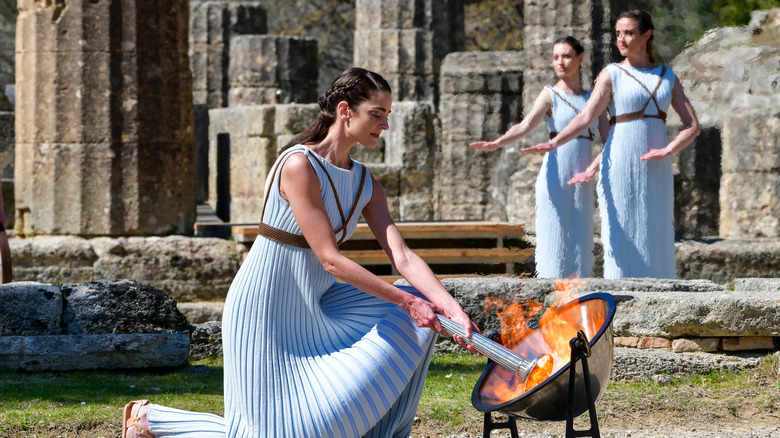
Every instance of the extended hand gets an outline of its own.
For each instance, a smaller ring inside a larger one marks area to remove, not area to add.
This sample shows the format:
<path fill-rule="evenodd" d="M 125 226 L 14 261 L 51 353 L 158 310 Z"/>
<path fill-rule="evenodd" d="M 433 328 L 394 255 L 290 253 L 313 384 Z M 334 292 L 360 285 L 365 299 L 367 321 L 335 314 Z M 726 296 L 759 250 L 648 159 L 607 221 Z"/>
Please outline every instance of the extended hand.
<path fill-rule="evenodd" d="M 594 180 L 596 171 L 594 169 L 593 171 L 586 169 L 585 171 L 575 174 L 568 182 L 569 185 L 580 183 L 586 183 L 590 182 Z"/>
<path fill-rule="evenodd" d="M 469 147 L 476 149 L 487 151 L 492 151 L 498 149 L 499 147 L 496 143 L 492 142 L 482 141 L 478 142 L 470 143 Z"/>
<path fill-rule="evenodd" d="M 668 152 L 666 148 L 661 149 L 652 149 L 642 156 L 639 160 L 646 161 L 652 159 L 663 159 L 668 157 L 672 154 Z"/>
<path fill-rule="evenodd" d="M 544 142 L 546 143 L 540 143 L 532 147 L 526 148 L 523 149 L 524 152 L 537 152 L 542 153 L 554 151 L 557 148 L 549 142 Z"/>

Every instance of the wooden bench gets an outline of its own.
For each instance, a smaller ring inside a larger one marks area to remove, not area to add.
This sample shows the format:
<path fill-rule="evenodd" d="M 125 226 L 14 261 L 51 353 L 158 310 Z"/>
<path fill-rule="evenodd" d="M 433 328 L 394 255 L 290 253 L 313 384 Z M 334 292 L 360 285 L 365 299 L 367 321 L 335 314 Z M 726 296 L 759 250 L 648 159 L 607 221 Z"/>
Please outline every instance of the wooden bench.
<path fill-rule="evenodd" d="M 427 262 L 439 277 L 460 276 L 472 274 L 486 275 L 493 274 L 518 274 L 533 255 L 533 248 L 529 248 L 521 239 L 525 232 L 521 225 L 502 222 L 484 221 L 433 221 L 407 222 L 403 221 L 395 223 L 407 243 L 421 258 Z M 353 235 L 341 248 L 343 254 L 389 281 L 400 278 L 391 265 L 389 259 L 365 223 L 359 223 Z M 195 223 L 195 235 L 228 237 L 249 247 L 257 237 L 257 224 L 199 223 Z"/>

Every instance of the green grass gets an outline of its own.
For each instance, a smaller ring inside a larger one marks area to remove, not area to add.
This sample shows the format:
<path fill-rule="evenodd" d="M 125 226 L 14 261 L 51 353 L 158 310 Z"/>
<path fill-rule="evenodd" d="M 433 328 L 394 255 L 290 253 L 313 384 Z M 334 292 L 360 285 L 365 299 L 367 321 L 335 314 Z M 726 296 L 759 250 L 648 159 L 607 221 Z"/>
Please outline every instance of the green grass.
<path fill-rule="evenodd" d="M 66 432 L 88 431 L 89 436 L 115 436 L 119 430 L 122 406 L 130 400 L 148 398 L 154 402 L 183 409 L 223 414 L 223 368 L 221 359 L 207 359 L 193 362 L 189 367 L 171 370 L 127 371 L 85 371 L 54 373 L 34 373 L 0 372 L 0 436 L 58 436 Z M 610 382 L 598 406 L 600 417 L 635 415 L 647 412 L 687 415 L 698 412 L 713 416 L 743 409 L 748 402 L 757 409 L 779 412 L 780 408 L 780 378 L 775 357 L 768 356 L 759 368 L 740 372 L 719 372 L 683 378 L 673 377 L 670 385 L 658 385 L 649 379 L 632 382 Z M 481 415 L 471 405 L 471 393 L 486 364 L 486 358 L 474 355 L 438 355 L 432 360 L 418 411 L 420 422 L 436 423 L 446 430 L 481 428 Z"/>

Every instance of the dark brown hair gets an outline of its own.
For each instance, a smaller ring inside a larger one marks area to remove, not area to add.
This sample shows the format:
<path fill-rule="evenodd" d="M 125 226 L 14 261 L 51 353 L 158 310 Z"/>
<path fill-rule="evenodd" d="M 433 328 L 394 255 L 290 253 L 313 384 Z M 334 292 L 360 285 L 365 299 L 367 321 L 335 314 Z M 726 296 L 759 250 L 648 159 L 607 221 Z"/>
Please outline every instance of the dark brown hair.
<path fill-rule="evenodd" d="M 619 15 L 617 19 L 628 18 L 632 19 L 636 21 L 639 32 L 643 34 L 649 30 L 654 30 L 654 27 L 651 15 L 647 11 L 637 9 L 624 12 Z M 655 58 L 653 53 L 652 42 L 654 38 L 654 34 L 651 33 L 650 37 L 647 42 L 646 49 L 650 62 L 655 64 Z"/>
<path fill-rule="evenodd" d="M 352 67 L 336 77 L 323 96 L 318 99 L 320 110 L 314 122 L 307 129 L 290 140 L 280 152 L 298 144 L 317 142 L 325 138 L 329 129 L 336 120 L 337 105 L 342 101 L 346 101 L 350 108 L 354 110 L 362 103 L 372 98 L 375 93 L 382 91 L 392 92 L 388 83 L 380 74 L 358 67 Z"/>
<path fill-rule="evenodd" d="M 575 38 L 571 36 L 568 36 L 559 38 L 555 41 L 553 45 L 562 44 L 567 44 L 572 47 L 577 55 L 584 53 L 584 49 L 581 43 Z"/>

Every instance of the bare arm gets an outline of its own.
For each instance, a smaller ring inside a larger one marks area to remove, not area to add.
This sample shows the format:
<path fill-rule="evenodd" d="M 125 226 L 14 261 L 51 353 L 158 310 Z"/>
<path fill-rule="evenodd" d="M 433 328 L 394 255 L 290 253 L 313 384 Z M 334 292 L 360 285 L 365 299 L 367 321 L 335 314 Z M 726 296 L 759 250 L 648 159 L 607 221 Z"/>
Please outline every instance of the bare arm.
<path fill-rule="evenodd" d="M 611 78 L 609 71 L 605 69 L 599 75 L 596 81 L 595 87 L 581 113 L 576 116 L 557 134 L 555 138 L 547 142 L 538 144 L 532 147 L 524 149 L 524 151 L 533 152 L 549 152 L 566 143 L 572 140 L 588 129 L 589 126 L 598 118 L 605 113 L 611 97 L 611 89 L 612 85 Z"/>
<path fill-rule="evenodd" d="M 441 334 L 447 334 L 434 314 L 440 311 L 447 316 L 457 316 L 456 321 L 463 324 L 468 320 L 467 334 L 474 325 L 461 309 L 461 315 L 457 315 L 451 302 L 446 302 L 442 299 L 429 303 L 386 282 L 345 256 L 339 251 L 334 233 L 319 191 L 320 184 L 307 158 L 301 154 L 294 154 L 285 163 L 281 171 L 280 181 L 282 194 L 289 202 L 297 223 L 311 248 L 327 272 L 365 292 L 397 305 L 405 310 L 419 327 L 428 327 Z M 375 187 L 370 204 L 375 201 L 376 192 L 383 197 L 384 193 L 379 184 L 374 180 Z M 448 306 L 440 308 L 440 302 Z M 459 310 L 459 305 L 450 297 Z M 467 345 L 460 339 L 461 346 Z M 440 284 L 442 290 L 449 296 Z"/>
<path fill-rule="evenodd" d="M 552 98 L 549 90 L 543 89 L 535 101 L 529 114 L 520 122 L 514 125 L 505 133 L 493 141 L 483 141 L 471 143 L 469 147 L 487 151 L 491 151 L 513 143 L 529 133 L 533 129 L 544 119 L 544 115 L 552 106 Z"/>
<path fill-rule="evenodd" d="M 598 172 L 603 151 L 600 151 L 587 168 L 582 172 L 575 174 L 568 182 L 569 185 L 580 183 L 585 183 L 593 181 L 597 172 Z M 599 122 L 598 127 L 602 143 L 606 144 L 610 130 L 610 128 L 606 113 L 603 113 L 599 118 Z"/>
<path fill-rule="evenodd" d="M 659 159 L 664 159 L 681 150 L 690 144 L 694 138 L 700 134 L 701 130 L 693 108 L 684 92 L 682 85 L 679 81 L 679 79 L 675 79 L 675 83 L 672 90 L 672 98 L 671 105 L 679 115 L 683 124 L 683 128 L 665 148 L 661 149 L 652 149 L 642 156 L 640 160 Z"/>

